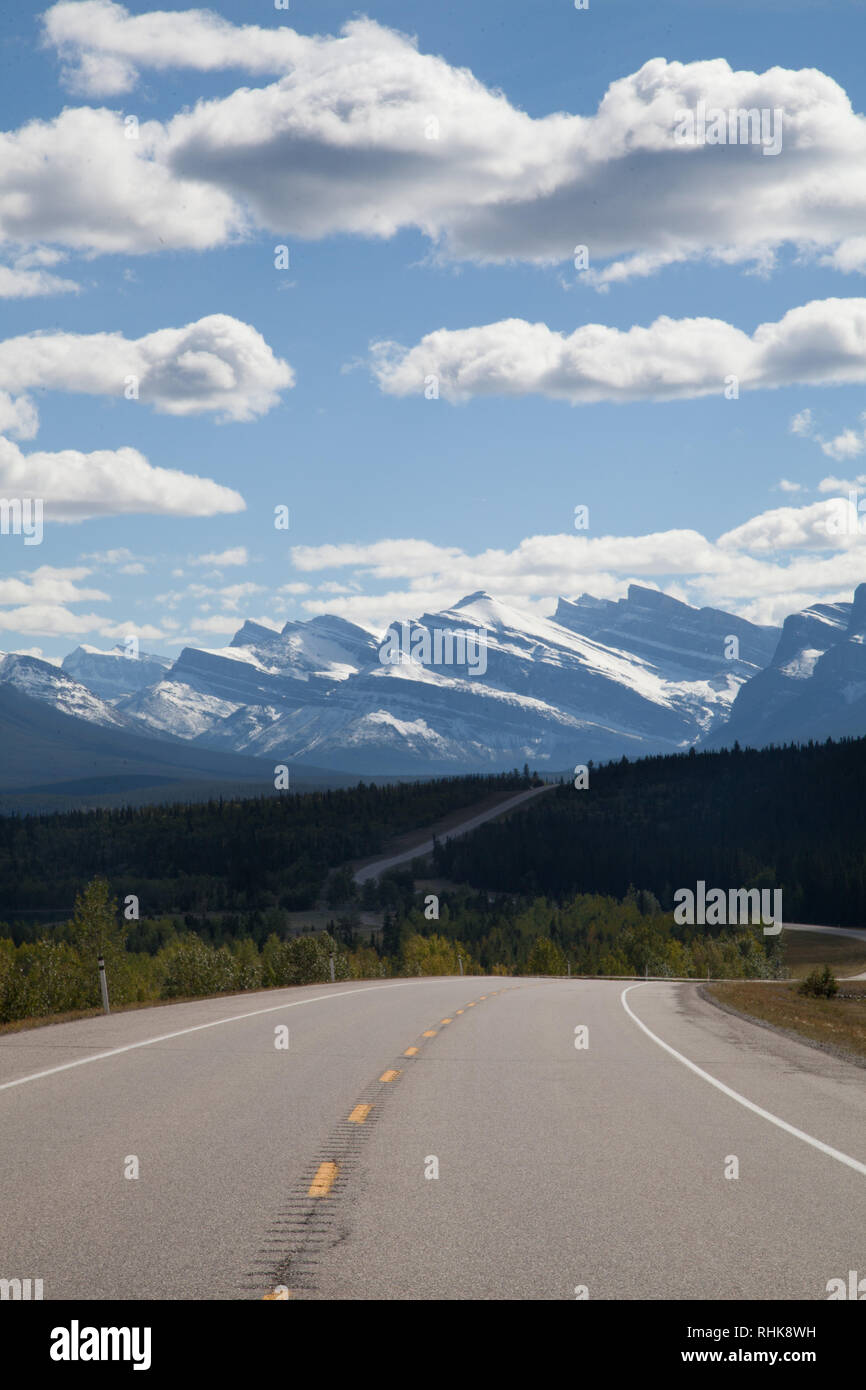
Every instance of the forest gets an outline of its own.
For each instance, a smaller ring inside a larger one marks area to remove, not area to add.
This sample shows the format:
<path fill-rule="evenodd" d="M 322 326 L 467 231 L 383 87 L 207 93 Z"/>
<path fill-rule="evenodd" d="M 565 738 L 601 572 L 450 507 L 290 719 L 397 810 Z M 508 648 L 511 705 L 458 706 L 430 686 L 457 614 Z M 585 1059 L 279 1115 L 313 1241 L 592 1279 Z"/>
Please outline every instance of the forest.
<path fill-rule="evenodd" d="M 785 920 L 852 927 L 866 921 L 866 738 L 808 745 L 686 754 L 619 762 L 589 769 L 587 786 L 579 789 L 567 781 L 504 821 L 483 826 L 469 836 L 437 846 L 435 871 L 444 878 L 493 891 L 563 899 L 576 892 L 624 896 L 632 884 L 653 893 L 665 911 L 672 910 L 674 891 L 699 882 L 727 887 L 782 889 Z"/>
<path fill-rule="evenodd" d="M 246 914 L 270 909 L 301 910 L 314 906 L 333 867 L 377 854 L 391 836 L 432 824 L 452 812 L 477 803 L 490 796 L 523 789 L 531 783 L 528 770 L 492 776 L 473 776 L 352 788 L 244 799 L 53 814 L 0 816 L 0 927 L 39 913 L 44 920 L 69 917 L 76 896 L 95 875 L 105 876 L 121 896 L 136 895 L 147 914 L 224 912 Z"/>

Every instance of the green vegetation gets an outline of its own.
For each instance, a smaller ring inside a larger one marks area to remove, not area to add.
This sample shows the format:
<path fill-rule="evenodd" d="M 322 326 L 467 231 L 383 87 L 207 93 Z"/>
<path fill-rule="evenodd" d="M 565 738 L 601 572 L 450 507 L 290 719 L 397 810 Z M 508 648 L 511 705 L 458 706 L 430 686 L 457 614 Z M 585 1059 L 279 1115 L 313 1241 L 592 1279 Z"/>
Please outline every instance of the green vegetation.
<path fill-rule="evenodd" d="M 672 909 L 674 891 L 702 880 L 709 886 L 782 889 L 784 914 L 788 921 L 857 926 L 866 922 L 866 738 L 805 746 L 716 752 L 652 758 L 591 768 L 589 789 L 577 791 L 570 782 L 528 804 L 504 822 L 483 826 L 470 835 L 437 847 L 435 869 L 444 878 L 490 890 L 534 897 L 541 892 L 560 901 L 575 892 L 609 894 L 621 899 L 633 882 L 653 892 L 664 910 Z"/>
<path fill-rule="evenodd" d="M 64 920 L 78 891 L 95 875 L 107 876 L 120 897 L 136 895 L 150 918 L 166 914 L 264 913 L 271 909 L 300 910 L 314 906 L 332 869 L 377 854 L 392 835 L 428 825 L 496 793 L 504 795 L 530 785 L 529 775 L 516 772 L 499 776 L 448 778 L 419 783 L 374 786 L 243 800 L 88 811 L 56 815 L 0 817 L 0 914 L 7 922 L 40 912 L 42 922 Z M 27 928 L 20 920 L 9 934 L 19 941 L 27 937 Z"/>
<path fill-rule="evenodd" d="M 825 965 L 820 969 L 814 969 L 798 984 L 798 992 L 802 995 L 814 997 L 834 998 L 838 992 L 838 984 L 829 966 Z"/>
<path fill-rule="evenodd" d="M 328 981 L 333 953 L 336 980 L 458 974 L 461 963 L 465 974 L 565 974 L 570 961 L 573 973 L 707 977 L 768 978 L 782 969 L 777 943 L 747 929 L 711 938 L 675 925 L 648 894 L 631 892 L 623 902 L 585 894 L 559 906 L 541 898 L 533 902 L 507 901 L 496 906 L 463 891 L 442 899 L 439 920 L 430 922 L 410 883 L 383 885 L 383 895 L 399 898 L 376 945 L 366 945 L 345 918 L 338 925 L 339 939 L 326 932 L 291 937 L 272 932 L 259 944 L 247 934 L 214 942 L 168 918 L 125 925 L 119 921 L 118 905 L 105 878 L 96 878 L 78 895 L 72 920 L 35 941 L 0 940 L 0 1024 L 96 1009 L 100 1003 L 96 957 L 104 954 L 112 1007 Z"/>

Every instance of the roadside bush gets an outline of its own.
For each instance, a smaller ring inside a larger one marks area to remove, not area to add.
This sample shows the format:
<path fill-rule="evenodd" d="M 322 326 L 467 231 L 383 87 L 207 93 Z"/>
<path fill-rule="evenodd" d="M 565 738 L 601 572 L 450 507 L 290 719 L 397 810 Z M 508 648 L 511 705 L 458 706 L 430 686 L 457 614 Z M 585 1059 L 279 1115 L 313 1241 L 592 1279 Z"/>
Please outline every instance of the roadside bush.
<path fill-rule="evenodd" d="M 816 969 L 810 972 L 798 985 L 798 993 L 805 996 L 831 998 L 835 997 L 838 991 L 838 983 L 829 966 L 825 964 L 822 969 Z"/>

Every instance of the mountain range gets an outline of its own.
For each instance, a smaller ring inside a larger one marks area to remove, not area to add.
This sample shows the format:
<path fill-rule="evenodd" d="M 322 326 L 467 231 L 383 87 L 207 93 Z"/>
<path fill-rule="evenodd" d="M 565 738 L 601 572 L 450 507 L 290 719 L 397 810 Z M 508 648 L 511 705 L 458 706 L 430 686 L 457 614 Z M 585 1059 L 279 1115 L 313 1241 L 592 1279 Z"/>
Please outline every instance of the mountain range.
<path fill-rule="evenodd" d="M 866 585 L 859 586 L 852 603 L 819 604 L 787 618 L 783 627 L 761 626 L 712 607 L 698 608 L 634 583 L 624 599 L 560 598 L 551 618 L 510 606 L 479 590 L 445 610 L 392 624 L 389 658 L 381 635 L 332 614 L 288 623 L 279 631 L 247 620 L 221 649 L 185 647 L 177 658 L 79 646 L 58 666 L 31 656 L 0 654 L 0 724 L 30 708 L 30 731 L 39 726 L 41 770 L 33 775 L 7 758 L 0 791 L 79 785 L 83 768 L 93 789 L 104 776 L 116 782 L 160 779 L 247 780 L 270 787 L 275 765 L 285 763 L 307 782 L 376 775 L 380 777 L 504 770 L 522 764 L 557 773 L 579 763 L 740 743 L 753 746 L 866 732 Z M 55 714 L 55 751 L 48 759 L 45 705 Z M 126 773 L 112 761 L 128 749 Z M 94 725 L 104 742 L 93 754 Z M 82 763 L 82 744 L 94 755 Z"/>

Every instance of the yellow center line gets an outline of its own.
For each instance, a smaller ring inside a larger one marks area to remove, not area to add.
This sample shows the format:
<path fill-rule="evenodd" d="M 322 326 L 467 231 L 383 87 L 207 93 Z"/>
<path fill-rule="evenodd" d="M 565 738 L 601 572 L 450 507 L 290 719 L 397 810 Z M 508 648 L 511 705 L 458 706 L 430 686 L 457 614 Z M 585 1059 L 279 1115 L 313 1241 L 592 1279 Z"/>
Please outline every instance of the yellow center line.
<path fill-rule="evenodd" d="M 483 1000 L 487 998 L 489 996 L 484 995 L 482 996 L 480 996 L 480 1000 Z"/>
<path fill-rule="evenodd" d="M 348 1118 L 349 1122 L 353 1122 L 359 1124 L 363 1124 L 373 1108 L 371 1104 L 359 1104 L 353 1110 Z"/>
<path fill-rule="evenodd" d="M 472 1001 L 466 1006 L 469 1007 L 474 1007 L 477 1001 Z"/>
<path fill-rule="evenodd" d="M 279 1286 L 270 1293 L 264 1295 L 262 1301 L 287 1300 L 291 1298 L 291 1292 L 284 1286 Z"/>
<path fill-rule="evenodd" d="M 432 1037 L 436 1036 L 436 1030 L 427 1030 L 421 1035 L 424 1037 Z"/>
<path fill-rule="evenodd" d="M 456 1015 L 461 1015 L 465 1012 L 464 1011 L 463 1009 L 460 1009 L 456 1011 Z"/>
<path fill-rule="evenodd" d="M 338 1164 L 332 1161 L 327 1161 L 320 1164 L 308 1192 L 309 1197 L 323 1197 L 328 1195 L 339 1171 Z"/>
<path fill-rule="evenodd" d="M 444 1018 L 441 1020 L 441 1024 L 444 1025 L 448 1024 L 453 1020 L 450 1018 Z"/>
<path fill-rule="evenodd" d="M 382 1082 L 390 1082 L 395 1080 L 401 1073 L 399 1070 L 389 1069 L 383 1073 L 379 1079 Z"/>
<path fill-rule="evenodd" d="M 406 1049 L 403 1055 L 406 1056 L 412 1056 L 417 1054 L 419 1050 L 417 1047 L 413 1046 Z"/>

